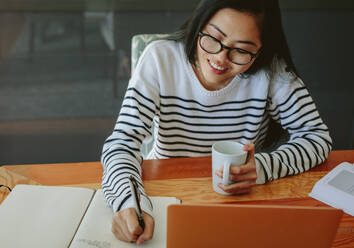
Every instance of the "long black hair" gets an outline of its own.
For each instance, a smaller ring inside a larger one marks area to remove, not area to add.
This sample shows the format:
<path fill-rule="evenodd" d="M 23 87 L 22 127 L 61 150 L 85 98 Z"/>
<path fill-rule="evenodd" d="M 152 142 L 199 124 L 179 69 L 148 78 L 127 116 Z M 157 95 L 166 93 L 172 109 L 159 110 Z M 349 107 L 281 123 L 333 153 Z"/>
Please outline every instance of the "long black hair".
<path fill-rule="evenodd" d="M 217 11 L 224 8 L 231 8 L 243 12 L 249 13 L 254 15 L 258 18 L 261 35 L 262 48 L 260 53 L 255 61 L 249 69 L 243 74 L 252 74 L 261 69 L 270 69 L 275 58 L 282 60 L 287 64 L 286 71 L 291 72 L 296 76 L 298 75 L 294 64 L 293 63 L 285 36 L 282 25 L 281 16 L 278 0 L 201 0 L 191 15 L 181 27 L 178 31 L 172 34 L 169 39 L 183 42 L 185 46 L 185 52 L 188 59 L 191 64 L 195 65 L 195 56 L 198 36 L 200 31 L 205 27 L 208 22 Z"/>
<path fill-rule="evenodd" d="M 274 62 L 283 60 L 286 65 L 285 71 L 292 73 L 295 78 L 299 76 L 292 60 L 290 52 L 283 29 L 280 10 L 278 0 L 201 0 L 191 15 L 181 27 L 178 31 L 170 35 L 169 39 L 184 42 L 186 56 L 191 64 L 195 66 L 196 49 L 199 32 L 201 32 L 208 22 L 217 11 L 224 8 L 231 8 L 236 10 L 254 15 L 257 19 L 261 34 L 261 38 L 262 46 L 261 51 L 257 58 L 248 70 L 242 74 L 245 76 L 251 75 L 262 69 L 266 69 L 271 77 L 273 76 L 273 68 Z M 269 124 L 266 138 L 262 145 L 264 149 L 273 149 L 282 140 L 288 138 L 288 133 L 282 128 L 280 124 L 272 120 Z"/>

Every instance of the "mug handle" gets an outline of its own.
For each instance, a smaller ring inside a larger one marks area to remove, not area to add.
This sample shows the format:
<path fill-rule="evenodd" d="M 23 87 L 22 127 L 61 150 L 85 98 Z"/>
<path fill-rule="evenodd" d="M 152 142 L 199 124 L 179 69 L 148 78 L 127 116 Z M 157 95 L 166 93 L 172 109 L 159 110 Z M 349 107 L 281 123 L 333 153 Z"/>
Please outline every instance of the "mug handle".
<path fill-rule="evenodd" d="M 229 185 L 229 176 L 230 166 L 230 162 L 226 162 L 224 165 L 223 171 L 223 175 L 222 184 L 226 186 Z"/>

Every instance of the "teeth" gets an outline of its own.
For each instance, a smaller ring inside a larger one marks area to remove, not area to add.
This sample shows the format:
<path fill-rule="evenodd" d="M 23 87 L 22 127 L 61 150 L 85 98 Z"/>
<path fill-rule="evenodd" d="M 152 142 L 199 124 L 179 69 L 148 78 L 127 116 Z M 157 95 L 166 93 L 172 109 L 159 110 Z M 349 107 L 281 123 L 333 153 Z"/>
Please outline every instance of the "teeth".
<path fill-rule="evenodd" d="M 226 68 L 219 66 L 216 64 L 210 61 L 210 63 L 212 66 L 213 67 L 216 69 L 221 70 L 225 70 Z"/>

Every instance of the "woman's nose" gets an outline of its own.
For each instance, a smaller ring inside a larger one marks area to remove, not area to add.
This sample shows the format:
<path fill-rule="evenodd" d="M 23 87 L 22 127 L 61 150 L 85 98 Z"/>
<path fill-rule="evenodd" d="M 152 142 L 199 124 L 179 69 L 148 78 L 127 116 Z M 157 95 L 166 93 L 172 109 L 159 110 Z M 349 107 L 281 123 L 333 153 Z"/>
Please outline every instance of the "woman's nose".
<path fill-rule="evenodd" d="M 228 50 L 224 48 L 218 53 L 216 54 L 215 55 L 220 63 L 224 64 L 228 62 L 229 61 L 228 56 Z"/>

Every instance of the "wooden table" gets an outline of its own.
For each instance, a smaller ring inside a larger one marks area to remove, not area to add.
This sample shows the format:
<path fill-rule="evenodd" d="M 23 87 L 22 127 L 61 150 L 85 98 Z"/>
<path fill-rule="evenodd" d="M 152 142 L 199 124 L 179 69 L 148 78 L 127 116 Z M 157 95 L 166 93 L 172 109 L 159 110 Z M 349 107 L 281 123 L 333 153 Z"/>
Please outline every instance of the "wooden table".
<path fill-rule="evenodd" d="M 259 185 L 254 188 L 251 193 L 239 196 L 226 196 L 215 193 L 212 188 L 211 175 L 211 157 L 186 158 L 157 160 L 146 160 L 143 164 L 143 177 L 145 188 L 148 194 L 152 196 L 174 196 L 180 199 L 185 203 L 227 203 L 250 204 L 266 204 L 312 206 L 326 206 L 322 203 L 307 196 L 316 182 L 333 168 L 342 162 L 347 162 L 354 163 L 354 150 L 332 151 L 326 162 L 308 172 L 299 175 L 277 180 L 264 185 Z M 61 185 L 92 188 L 96 189 L 101 187 L 100 183 L 102 174 L 102 167 L 100 162 L 87 162 L 83 163 L 47 164 L 4 166 L 0 168 L 0 184 L 5 184 L 12 187 L 19 183 L 26 184 L 55 185 Z M 333 247 L 354 247 L 354 217 L 344 213 Z M 5 189 L 0 189 L 0 202 L 6 197 L 7 193 Z"/>

